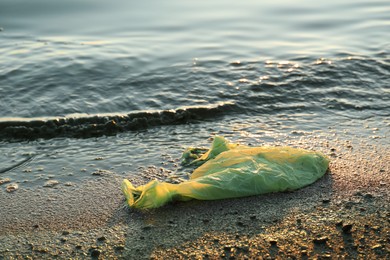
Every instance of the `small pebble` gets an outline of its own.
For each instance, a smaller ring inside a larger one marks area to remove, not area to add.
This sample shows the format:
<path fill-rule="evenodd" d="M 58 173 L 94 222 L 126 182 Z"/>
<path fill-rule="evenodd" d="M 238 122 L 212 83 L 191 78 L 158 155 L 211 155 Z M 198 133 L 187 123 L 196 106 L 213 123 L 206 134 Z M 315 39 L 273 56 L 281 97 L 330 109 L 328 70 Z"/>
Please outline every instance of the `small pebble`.
<path fill-rule="evenodd" d="M 364 198 L 369 199 L 375 198 L 374 197 L 372 194 L 368 193 L 364 195 Z"/>
<path fill-rule="evenodd" d="M 270 244 L 274 246 L 277 244 L 277 240 L 276 239 L 272 239 L 268 241 L 270 242 Z"/>
<path fill-rule="evenodd" d="M 240 61 L 238 60 L 234 61 L 229 64 L 233 66 L 238 66 L 242 65 Z"/>
<path fill-rule="evenodd" d="M 8 178 L 3 178 L 5 179 L 0 179 L 0 185 L 7 183 L 9 183 L 11 180 Z"/>
<path fill-rule="evenodd" d="M 231 251 L 232 247 L 233 246 L 227 245 L 226 245 L 223 247 L 224 251 Z"/>
<path fill-rule="evenodd" d="M 106 241 L 105 240 L 107 239 L 103 236 L 96 239 L 100 242 Z"/>
<path fill-rule="evenodd" d="M 109 171 L 98 169 L 97 171 L 93 172 L 92 171 L 92 175 L 99 176 L 110 173 Z"/>
<path fill-rule="evenodd" d="M 59 184 L 60 183 L 56 180 L 50 180 L 46 182 L 45 182 L 43 186 L 43 187 L 47 187 L 51 188 Z"/>
<path fill-rule="evenodd" d="M 126 248 L 122 245 L 119 245 L 114 247 L 116 248 L 114 249 L 119 250 L 123 250 Z"/>
<path fill-rule="evenodd" d="M 316 244 L 325 244 L 329 239 L 328 237 L 324 236 L 322 237 L 321 237 L 313 239 L 313 242 Z"/>
<path fill-rule="evenodd" d="M 91 252 L 91 257 L 97 258 L 97 256 L 98 258 L 101 252 L 97 249 L 92 249 Z"/>
<path fill-rule="evenodd" d="M 19 188 L 18 184 L 15 183 L 7 185 L 6 190 L 6 191 L 10 193 L 15 191 Z"/>
<path fill-rule="evenodd" d="M 343 233 L 348 234 L 350 234 L 352 230 L 353 225 L 351 224 L 346 224 L 342 226 L 342 229 Z"/>
<path fill-rule="evenodd" d="M 380 229 L 380 227 L 378 226 L 374 226 L 373 225 L 372 230 L 377 231 L 381 230 Z"/>

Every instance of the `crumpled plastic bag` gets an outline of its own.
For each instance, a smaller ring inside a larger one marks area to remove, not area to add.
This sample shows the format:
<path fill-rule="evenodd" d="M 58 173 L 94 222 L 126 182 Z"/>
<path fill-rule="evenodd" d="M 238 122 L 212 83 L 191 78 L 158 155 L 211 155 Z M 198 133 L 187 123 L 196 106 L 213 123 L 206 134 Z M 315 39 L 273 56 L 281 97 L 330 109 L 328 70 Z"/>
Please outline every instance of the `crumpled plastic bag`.
<path fill-rule="evenodd" d="M 156 208 L 172 201 L 186 201 L 191 199 L 206 200 L 211 200 L 242 197 L 274 192 L 292 191 L 311 184 L 324 175 L 328 167 L 329 161 L 327 157 L 320 153 L 306 150 L 288 147 L 273 147 L 269 146 L 253 147 L 230 143 L 224 138 L 216 135 L 210 149 L 202 155 L 197 154 L 198 148 L 188 148 L 183 155 L 183 162 L 187 164 L 203 165 L 194 170 L 189 180 L 178 184 L 173 184 L 154 180 L 142 186 L 134 187 L 127 179 L 122 182 L 122 190 L 127 200 L 128 205 L 133 208 L 144 209 Z"/>

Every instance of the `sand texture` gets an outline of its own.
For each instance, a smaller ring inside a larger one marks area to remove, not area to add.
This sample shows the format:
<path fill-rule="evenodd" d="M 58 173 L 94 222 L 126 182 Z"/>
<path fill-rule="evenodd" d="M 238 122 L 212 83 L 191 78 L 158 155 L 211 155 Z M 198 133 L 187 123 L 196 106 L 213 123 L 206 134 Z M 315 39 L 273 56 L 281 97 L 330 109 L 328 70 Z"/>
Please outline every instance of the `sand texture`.
<path fill-rule="evenodd" d="M 298 191 L 217 201 L 195 201 L 175 203 L 161 208 L 144 212 L 135 211 L 127 207 L 120 191 L 121 176 L 114 173 L 98 176 L 93 180 L 70 187 L 60 185 L 33 190 L 21 189 L 10 193 L 5 192 L 4 184 L 0 186 L 0 259 L 82 259 L 86 258 L 107 259 L 248 259 L 256 258 L 275 259 L 297 258 L 302 259 L 323 259 L 390 259 L 390 198 L 389 194 L 390 174 L 389 170 L 390 154 L 388 147 L 379 144 L 325 140 L 314 140 L 314 147 L 331 156 L 330 171 L 316 183 Z M 155 177 L 157 169 L 149 167 L 144 174 Z"/>

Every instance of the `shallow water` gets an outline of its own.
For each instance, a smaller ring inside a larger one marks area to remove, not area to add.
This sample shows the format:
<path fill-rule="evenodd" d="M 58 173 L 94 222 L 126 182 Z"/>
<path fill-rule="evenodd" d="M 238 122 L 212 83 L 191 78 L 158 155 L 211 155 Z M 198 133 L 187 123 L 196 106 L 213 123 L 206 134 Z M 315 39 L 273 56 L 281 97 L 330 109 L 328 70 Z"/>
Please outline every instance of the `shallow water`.
<path fill-rule="evenodd" d="M 388 143 L 390 104 L 390 69 L 389 46 L 390 5 L 388 1 L 328 1 L 321 3 L 310 1 L 291 2 L 285 1 L 196 1 L 186 2 L 174 0 L 161 2 L 153 1 L 69 1 L 54 3 L 50 1 L 3 0 L 0 6 L 0 162 L 1 178 L 9 178 L 26 188 L 40 186 L 49 179 L 59 180 L 61 185 L 67 182 L 75 184 L 100 169 L 125 176 L 129 174 L 137 175 L 141 167 L 156 166 L 175 171 L 182 148 L 191 145 L 208 145 L 207 139 L 214 134 L 223 134 L 233 140 L 248 143 L 284 144 L 301 136 L 342 133 L 346 139 L 352 135 L 362 139 L 376 137 L 382 143 Z"/>

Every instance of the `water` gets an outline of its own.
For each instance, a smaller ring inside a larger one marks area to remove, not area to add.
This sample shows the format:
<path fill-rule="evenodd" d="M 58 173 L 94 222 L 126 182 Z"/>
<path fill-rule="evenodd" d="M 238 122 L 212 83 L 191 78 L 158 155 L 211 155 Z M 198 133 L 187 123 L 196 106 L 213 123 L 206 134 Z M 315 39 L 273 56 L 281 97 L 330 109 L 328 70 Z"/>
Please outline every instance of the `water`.
<path fill-rule="evenodd" d="M 155 166 L 175 171 L 182 148 L 191 145 L 208 145 L 207 139 L 214 134 L 222 134 L 237 142 L 280 144 L 304 135 L 322 136 L 336 131 L 364 139 L 374 136 L 379 137 L 381 143 L 388 143 L 390 104 L 390 64 L 389 51 L 390 3 L 386 1 L 291 1 L 167 1 L 51 1 L 1 0 L 0 7 L 0 163 L 1 178 L 9 178 L 26 188 L 39 187 L 47 180 L 52 179 L 76 184 L 98 170 L 105 170 L 118 175 L 139 174 L 142 167 Z"/>

